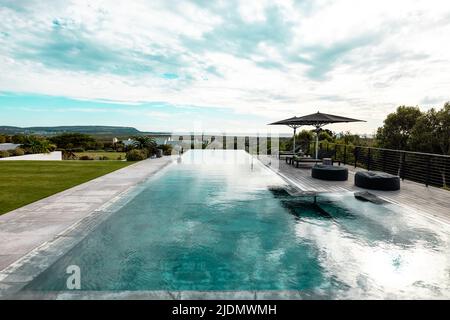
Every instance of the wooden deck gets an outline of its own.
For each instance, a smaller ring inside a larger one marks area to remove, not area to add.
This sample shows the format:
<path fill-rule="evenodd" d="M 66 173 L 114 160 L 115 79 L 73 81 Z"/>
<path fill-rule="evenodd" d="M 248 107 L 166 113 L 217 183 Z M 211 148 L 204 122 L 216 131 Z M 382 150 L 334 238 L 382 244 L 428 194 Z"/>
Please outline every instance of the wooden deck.
<path fill-rule="evenodd" d="M 426 187 L 425 185 L 405 180 L 401 182 L 401 189 L 398 191 L 376 191 L 359 188 L 354 185 L 354 174 L 363 169 L 346 166 L 349 171 L 349 177 L 348 181 L 327 181 L 315 179 L 311 177 L 311 165 L 306 165 L 300 168 L 295 168 L 294 166 L 286 164 L 284 160 L 277 161 L 275 158 L 259 158 L 265 164 L 271 163 L 270 167 L 299 190 L 299 194 L 313 194 L 343 192 L 368 191 L 387 201 L 432 217 L 446 223 L 450 223 L 450 191 L 434 187 Z"/>

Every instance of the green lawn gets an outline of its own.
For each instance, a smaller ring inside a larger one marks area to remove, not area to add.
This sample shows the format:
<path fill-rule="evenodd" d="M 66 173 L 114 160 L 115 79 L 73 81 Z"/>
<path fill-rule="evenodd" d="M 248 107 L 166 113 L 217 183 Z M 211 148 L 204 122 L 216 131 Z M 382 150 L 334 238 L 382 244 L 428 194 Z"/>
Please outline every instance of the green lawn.
<path fill-rule="evenodd" d="M 92 151 L 94 152 L 77 152 L 74 154 L 78 157 L 84 156 L 88 156 L 96 160 L 97 160 L 101 157 L 107 157 L 109 161 L 110 160 L 118 160 L 119 156 L 121 159 L 121 160 L 125 159 L 126 152 L 96 152 Z"/>
<path fill-rule="evenodd" d="M 4 213 L 41 199 L 87 181 L 124 167 L 129 165 L 133 162 L 117 161 L 0 161 L 0 215 Z"/>

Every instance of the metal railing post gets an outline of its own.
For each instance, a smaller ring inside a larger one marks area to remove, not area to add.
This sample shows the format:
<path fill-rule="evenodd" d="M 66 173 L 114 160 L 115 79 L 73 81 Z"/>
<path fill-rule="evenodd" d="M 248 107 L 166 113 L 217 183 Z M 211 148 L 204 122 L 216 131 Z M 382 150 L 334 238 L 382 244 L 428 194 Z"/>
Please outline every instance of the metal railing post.
<path fill-rule="evenodd" d="M 334 158 L 334 161 L 338 161 L 337 158 L 337 145 L 335 142 L 334 149 L 334 154 L 332 158 Z M 340 159 L 339 161 L 339 166 L 340 164 Z"/>
<path fill-rule="evenodd" d="M 343 159 L 344 161 L 344 165 L 346 165 L 347 155 L 347 145 L 344 145 L 344 159 Z"/>
<path fill-rule="evenodd" d="M 371 167 L 371 149 L 369 146 L 368 151 L 368 157 L 367 166 L 367 170 L 370 171 Z"/>
<path fill-rule="evenodd" d="M 257 145 L 256 149 L 256 153 L 258 156 L 260 152 L 259 139 L 260 141 L 259 134 L 256 139 L 256 143 Z M 295 153 L 295 150 L 294 151 Z"/>
<path fill-rule="evenodd" d="M 431 158 L 433 157 L 429 156 L 428 158 L 427 165 L 426 181 L 425 182 L 427 188 L 429 186 L 429 182 L 431 166 Z"/>
<path fill-rule="evenodd" d="M 357 166 L 357 162 L 359 154 L 359 147 L 355 147 L 354 152 L 354 159 L 355 157 L 354 164 L 355 169 Z"/>
<path fill-rule="evenodd" d="M 404 152 L 402 152 L 401 161 L 400 177 L 403 181 L 405 176 L 406 158 L 406 153 Z"/>

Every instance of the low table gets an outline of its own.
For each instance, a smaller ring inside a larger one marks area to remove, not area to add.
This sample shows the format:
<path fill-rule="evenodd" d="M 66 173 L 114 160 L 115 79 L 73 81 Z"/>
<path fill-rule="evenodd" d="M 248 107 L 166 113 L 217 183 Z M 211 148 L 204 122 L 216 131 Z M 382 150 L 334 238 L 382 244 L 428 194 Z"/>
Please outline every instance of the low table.
<path fill-rule="evenodd" d="M 318 164 L 316 164 L 312 169 L 311 176 L 314 178 L 323 180 L 336 181 L 346 181 L 348 178 L 348 169 L 344 167 L 328 165 Z"/>

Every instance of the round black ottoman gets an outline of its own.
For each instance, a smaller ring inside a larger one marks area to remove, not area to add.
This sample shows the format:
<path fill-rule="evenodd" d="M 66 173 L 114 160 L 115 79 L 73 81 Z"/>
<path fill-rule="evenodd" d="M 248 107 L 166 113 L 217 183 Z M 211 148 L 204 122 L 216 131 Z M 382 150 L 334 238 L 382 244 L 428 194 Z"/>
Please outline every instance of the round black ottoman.
<path fill-rule="evenodd" d="M 334 166 L 330 165 L 316 164 L 316 165 L 312 167 L 312 177 L 318 179 L 324 180 L 339 181 L 344 181 L 348 179 L 348 169 L 344 167 Z"/>
<path fill-rule="evenodd" d="M 360 171 L 355 174 L 355 185 L 363 188 L 376 190 L 391 191 L 400 190 L 400 181 L 399 177 L 387 173 L 374 171 Z"/>

